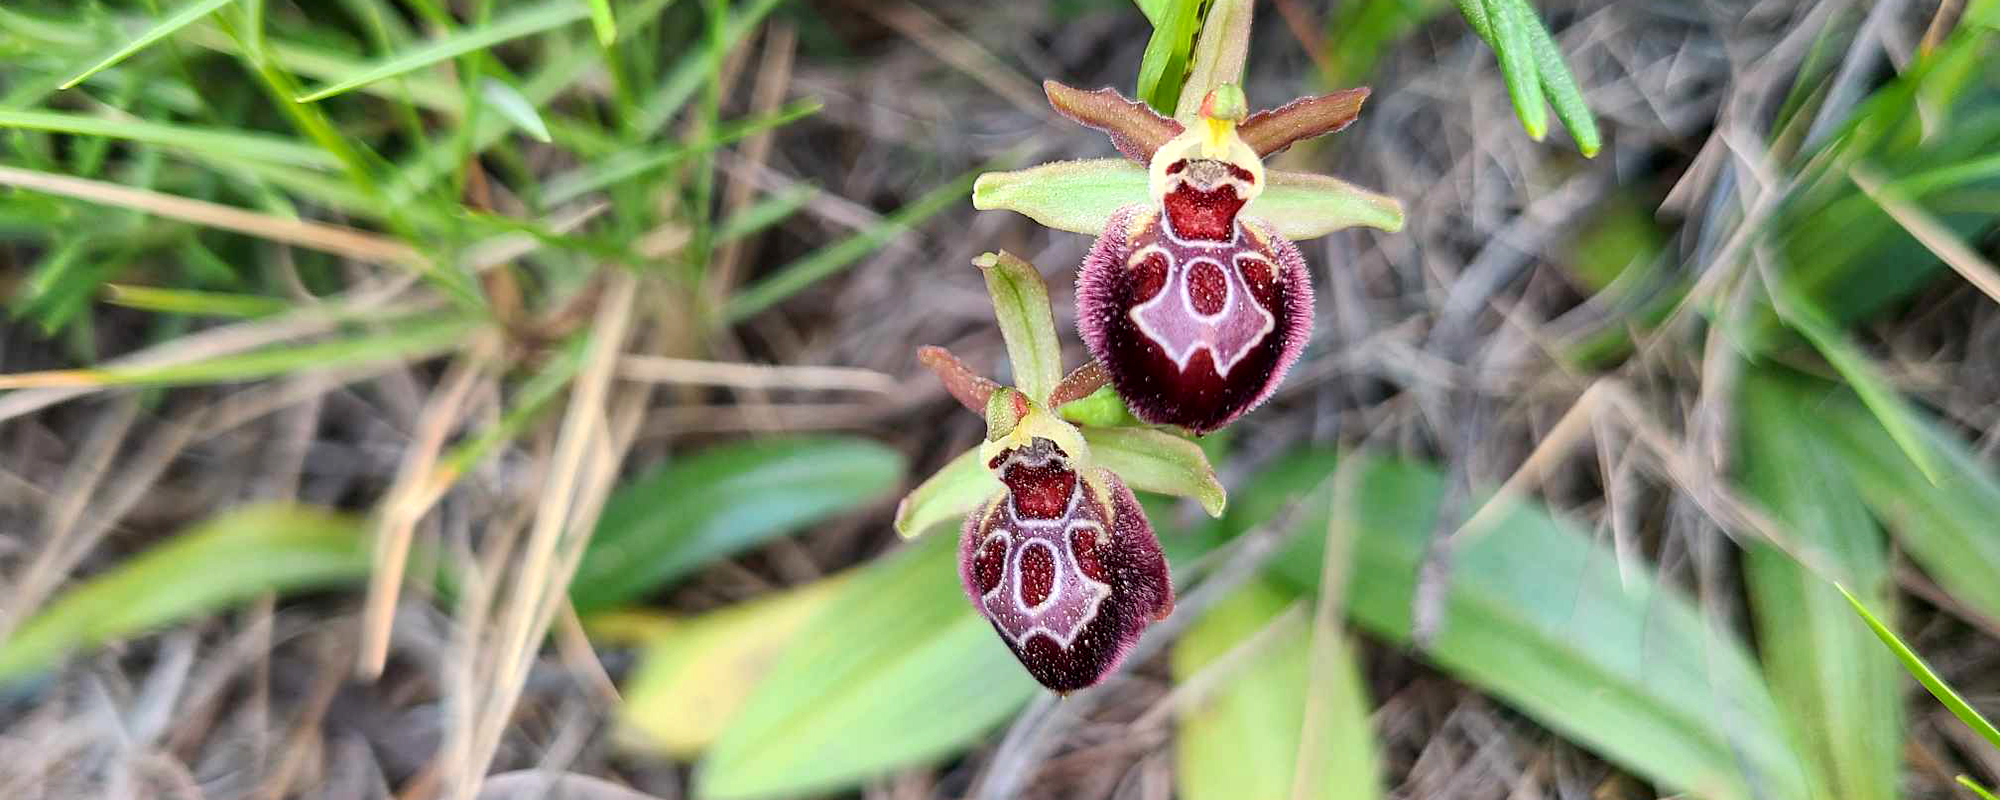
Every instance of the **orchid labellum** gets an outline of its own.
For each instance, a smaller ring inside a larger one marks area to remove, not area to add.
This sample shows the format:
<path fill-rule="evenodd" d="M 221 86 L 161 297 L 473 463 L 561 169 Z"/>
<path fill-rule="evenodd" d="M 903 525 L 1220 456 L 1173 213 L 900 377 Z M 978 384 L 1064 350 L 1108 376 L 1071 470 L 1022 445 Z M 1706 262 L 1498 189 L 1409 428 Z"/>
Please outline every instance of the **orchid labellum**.
<path fill-rule="evenodd" d="M 1242 91 L 1226 83 L 1209 92 L 1192 118 L 1178 122 L 1107 89 L 1084 92 L 1051 81 L 1044 87 L 1058 112 L 1106 133 L 1129 161 L 1079 161 L 982 176 L 974 193 L 976 207 L 1015 209 L 1051 227 L 1098 235 L 1078 274 L 1078 327 L 1084 341 L 1134 415 L 1149 423 L 1180 426 L 1199 435 L 1223 427 L 1269 397 L 1303 349 L 1312 327 L 1312 278 L 1293 242 L 1359 224 L 1395 231 L 1402 223 L 1399 203 L 1326 176 L 1266 170 L 1262 159 L 1303 139 L 1337 131 L 1353 120 L 1369 90 L 1357 89 L 1297 100 L 1278 109 L 1248 115 Z"/>

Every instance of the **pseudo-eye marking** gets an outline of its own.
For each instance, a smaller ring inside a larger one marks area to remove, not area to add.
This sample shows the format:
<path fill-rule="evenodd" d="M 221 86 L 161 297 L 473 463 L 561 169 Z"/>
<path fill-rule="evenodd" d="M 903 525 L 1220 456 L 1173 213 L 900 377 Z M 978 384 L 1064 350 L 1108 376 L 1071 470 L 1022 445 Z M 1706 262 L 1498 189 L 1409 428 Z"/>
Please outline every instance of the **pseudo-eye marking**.
<path fill-rule="evenodd" d="M 1164 256 L 1168 273 L 1163 289 L 1128 312 L 1142 334 L 1160 347 L 1182 372 L 1198 351 L 1208 349 L 1219 377 L 1227 378 L 1231 369 L 1276 328 L 1276 317 L 1256 304 L 1242 272 L 1248 264 L 1262 264 L 1267 271 L 1270 263 L 1247 253 L 1236 253 L 1227 267 L 1208 255 L 1197 256 L 1184 265 L 1176 263 L 1171 253 L 1159 245 L 1151 245 L 1133 255 L 1129 262 L 1135 266 L 1154 255 Z M 1201 265 L 1211 266 L 1222 276 L 1223 294 L 1218 312 L 1206 315 L 1198 308 L 1193 276 Z"/>

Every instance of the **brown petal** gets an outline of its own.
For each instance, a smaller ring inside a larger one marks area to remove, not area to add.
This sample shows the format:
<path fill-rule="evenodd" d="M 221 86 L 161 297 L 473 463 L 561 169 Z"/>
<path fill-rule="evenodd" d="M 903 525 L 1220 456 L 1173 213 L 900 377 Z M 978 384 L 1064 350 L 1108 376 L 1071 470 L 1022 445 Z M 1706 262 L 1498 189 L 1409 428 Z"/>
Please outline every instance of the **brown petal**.
<path fill-rule="evenodd" d="M 1043 83 L 1051 106 L 1059 113 L 1083 125 L 1105 132 L 1123 155 L 1142 165 L 1147 164 L 1156 150 L 1184 130 L 1179 122 L 1161 115 L 1142 103 L 1126 98 L 1110 87 L 1088 92 L 1051 80 Z"/>
<path fill-rule="evenodd" d="M 999 387 L 996 382 L 979 375 L 946 349 L 934 346 L 923 346 L 918 349 L 918 361 L 936 374 L 949 393 L 965 407 L 984 416 L 991 395 Z"/>
<path fill-rule="evenodd" d="M 1363 87 L 1298 99 L 1277 108 L 1259 112 L 1248 117 L 1238 128 L 1238 134 L 1260 156 L 1265 157 L 1284 150 L 1298 141 L 1339 131 L 1354 121 L 1371 90 Z"/>
<path fill-rule="evenodd" d="M 1073 371 L 1058 384 L 1052 393 L 1048 403 L 1050 408 L 1060 408 L 1068 403 L 1083 399 L 1108 383 L 1109 375 L 1097 361 L 1091 361 Z"/>

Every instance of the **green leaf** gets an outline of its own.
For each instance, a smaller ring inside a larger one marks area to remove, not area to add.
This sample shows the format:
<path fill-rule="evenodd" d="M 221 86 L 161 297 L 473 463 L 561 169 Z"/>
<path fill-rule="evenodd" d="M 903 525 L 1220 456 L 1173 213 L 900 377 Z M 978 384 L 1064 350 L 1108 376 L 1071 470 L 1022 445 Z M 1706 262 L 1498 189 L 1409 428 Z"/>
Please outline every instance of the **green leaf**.
<path fill-rule="evenodd" d="M 1125 427 L 1121 428 L 1084 428 L 1083 434 L 1090 447 L 1093 465 L 1109 469 L 1135 489 L 1175 496 L 1196 498 L 1211 517 L 1221 517 L 1226 504 L 1226 493 L 1201 448 L 1186 438 L 1155 429 Z"/>
<path fill-rule="evenodd" d="M 212 13 L 236 0 L 192 0 L 140 33 L 137 37 L 121 45 L 86 69 L 63 82 L 59 88 L 68 89 L 97 73 L 116 64 L 143 49 Z"/>
<path fill-rule="evenodd" d="M 999 494 L 1005 488 L 984 464 L 978 447 L 974 447 L 958 456 L 926 480 L 901 501 L 897 511 L 894 525 L 898 533 L 905 538 L 915 537 L 942 523 L 958 521 L 981 504 Z"/>
<path fill-rule="evenodd" d="M 940 758 L 975 741 L 1016 713 L 1040 688 L 966 600 L 955 565 L 956 537 L 936 536 L 917 541 L 856 575 L 800 633 L 723 733 L 697 770 L 695 795 L 712 800 L 741 800 L 830 793 L 900 768 Z"/>
<path fill-rule="evenodd" d="M 618 488 L 608 501 L 569 590 L 573 604 L 583 613 L 616 607 L 636 599 L 712 561 L 837 514 L 868 505 L 893 487 L 905 469 L 899 454 L 869 440 L 839 437 L 767 438 L 712 448 L 655 470 Z"/>
<path fill-rule="evenodd" d="M 1527 28 L 1539 78 L 1549 102 L 1585 157 L 1594 157 L 1601 149 L 1601 136 L 1593 115 L 1574 77 L 1568 68 L 1561 52 L 1547 28 L 1530 13 Z"/>
<path fill-rule="evenodd" d="M 607 48 L 612 47 L 618 37 L 617 23 L 609 0 L 588 0 L 592 21 L 600 46 Z"/>
<path fill-rule="evenodd" d="M 1902 548 L 1955 598 L 1989 616 L 2000 617 L 2000 582 L 1992 578 L 2000 572 L 2000 538 L 1993 535 L 1994 520 L 2000 519 L 2000 484 L 1989 465 L 1969 450 L 1965 444 L 1927 420 L 1917 417 L 1912 433 L 1919 447 L 1941 466 L 1941 481 L 1934 483 L 1916 468 L 1901 444 L 1849 392 L 1822 382 L 1785 384 L 1793 409 L 1811 409 L 1818 422 L 1816 429 L 1839 455 L 1861 497 L 1895 535 Z"/>
<path fill-rule="evenodd" d="M 1546 135 L 1547 111 L 1531 38 L 1528 28 L 1539 24 L 1533 17 L 1533 11 L 1523 6 L 1524 0 L 1483 0 L 1487 20 L 1494 33 L 1493 45 L 1514 106 L 1525 129 L 1533 140 L 1539 141 Z"/>
<path fill-rule="evenodd" d="M 1098 236 L 1110 216 L 1122 207 L 1151 204 L 1145 169 L 1121 158 L 1049 163 L 1023 170 L 981 174 L 973 189 L 974 207 L 983 210 L 1011 210 L 1025 215 L 1046 227 Z M 1349 227 L 1364 226 L 1394 232 L 1403 226 L 1401 202 L 1328 176 L 1272 170 L 1267 187 L 1242 213 L 1245 217 L 1267 221 L 1283 236 L 1300 242 Z"/>
<path fill-rule="evenodd" d="M 1265 580 L 1249 583 L 1216 605 L 1175 644 L 1171 660 L 1174 679 L 1185 688 L 1204 680 L 1221 681 L 1215 693 L 1200 700 L 1182 717 L 1176 739 L 1176 779 L 1183 800 L 1236 800 L 1240 798 L 1294 798 L 1300 800 L 1373 800 L 1382 796 L 1366 695 L 1350 651 L 1336 640 L 1330 674 L 1320 676 L 1331 691 L 1308 749 L 1301 750 L 1312 670 L 1310 621 L 1304 614 L 1282 614 L 1296 595 Z M 1303 751 L 1317 768 L 1301 774 L 1296 761 Z M 1224 670 L 1220 676 L 1204 676 L 1206 669 Z M 1306 782 L 1295 792 L 1294 780 Z"/>
<path fill-rule="evenodd" d="M 1064 374 L 1061 362 L 1061 349 L 1046 283 L 1036 267 L 1009 253 L 984 253 L 972 262 L 981 269 L 1010 358 L 1015 386 L 1035 404 L 1045 404 Z"/>
<path fill-rule="evenodd" d="M 416 71 L 471 52 L 483 50 L 506 41 L 550 30 L 582 19 L 591 12 L 581 4 L 574 1 L 539 6 L 475 27 L 466 28 L 426 43 L 414 49 L 364 67 L 360 72 L 297 97 L 296 102 L 314 102 L 390 78 Z"/>
<path fill-rule="evenodd" d="M 1455 676 L 1500 698 L 1559 734 L 1666 788 L 1722 800 L 1746 800 L 1752 796 L 1776 800 L 1803 800 L 1810 796 L 1802 759 L 1790 746 L 1785 727 L 1744 645 L 1725 631 L 1715 630 L 1678 591 L 1663 585 L 1647 571 L 1622 581 L 1615 557 L 1574 527 L 1518 501 L 1501 500 L 1492 526 L 1455 544 L 1440 630 L 1417 653 Z M 1272 561 L 1275 573 L 1301 586 L 1318 585 L 1324 537 L 1335 518 L 1353 526 L 1352 574 L 1346 608 L 1359 626 L 1400 645 L 1412 645 L 1414 582 L 1434 537 L 1447 480 L 1430 466 L 1361 457 L 1350 495 L 1356 505 L 1335 516 L 1322 505 L 1299 517 L 1297 538 Z M 1238 531 L 1271 517 L 1300 493 L 1327 484 L 1337 462 L 1333 453 L 1319 449 L 1283 461 L 1252 478 L 1220 525 Z"/>
<path fill-rule="evenodd" d="M 240 604 L 266 593 L 295 591 L 358 582 L 370 569 L 369 542 L 360 520 L 307 507 L 279 505 L 261 505 L 229 510 L 180 533 L 165 542 L 80 583 L 53 600 L 0 645 L 0 681 L 10 681 L 49 667 L 70 653 Z"/>
<path fill-rule="evenodd" d="M 1180 96 L 1197 35 L 1202 25 L 1202 0 L 1160 0 L 1162 7 L 1158 12 L 1148 14 L 1154 25 L 1140 65 L 1137 87 L 1137 97 L 1162 114 L 1173 114 Z"/>
<path fill-rule="evenodd" d="M 1191 121 L 1199 112 L 1202 103 L 1210 91 L 1224 84 L 1241 85 L 1245 61 L 1247 57 L 1253 14 L 1253 0 L 1211 0 L 1198 40 L 1194 44 L 1187 78 L 1179 93 L 1174 116 Z"/>
<path fill-rule="evenodd" d="M 1978 784 L 1969 777 L 1964 775 L 1959 775 L 1955 781 L 1961 785 L 1974 793 L 1983 800 L 2000 800 L 1990 791 Z"/>
<path fill-rule="evenodd" d="M 1920 441 L 1914 412 L 1879 372 L 1811 300 L 1783 283 L 1770 286 L 1775 309 L 1785 322 L 1808 339 L 1828 362 L 1848 383 L 1908 457 L 1933 484 L 1941 480 L 1940 468 Z"/>
<path fill-rule="evenodd" d="M 481 80 L 481 95 L 488 105 L 509 121 L 535 139 L 542 142 L 552 141 L 549 130 L 532 103 L 510 84 L 492 77 L 486 77 Z"/>
<path fill-rule="evenodd" d="M 1834 572 L 1821 576 L 1770 543 L 1748 543 L 1743 568 L 1767 675 L 1776 700 L 1819 778 L 1817 795 L 1868 800 L 1897 799 L 1904 725 L 1899 671 L 1892 657 L 1874 646 L 1871 632 L 1852 612 L 1830 580 L 1861 588 L 1875 606 L 1888 609 L 1896 593 L 1884 537 L 1852 483 L 1849 469 L 1821 434 L 1822 420 L 1802 413 L 1780 377 L 1754 368 L 1743 383 L 1740 459 L 1743 488 L 1786 530 L 1791 544 L 1811 551 L 1811 562 Z"/>
<path fill-rule="evenodd" d="M 254 159 L 266 162 L 319 169 L 333 169 L 340 163 L 326 152 L 314 146 L 264 134 L 134 119 L 120 119 L 46 111 L 0 109 L 0 127 L 114 138 L 235 159 Z"/>
<path fill-rule="evenodd" d="M 1134 0 L 1134 5 L 1139 8 L 1150 24 L 1157 25 L 1161 14 L 1167 10 L 1170 0 Z"/>
<path fill-rule="evenodd" d="M 287 302 L 278 298 L 256 295 L 212 292 L 117 284 L 106 284 L 104 302 L 111 305 L 158 312 L 241 318 L 257 317 L 278 313 L 289 307 Z"/>
<path fill-rule="evenodd" d="M 629 749 L 677 758 L 695 757 L 720 736 L 804 624 L 824 608 L 845 581 L 846 573 L 707 613 L 688 620 L 665 620 L 659 633 L 646 639 L 639 661 L 625 681 L 618 713 L 621 737 Z"/>
<path fill-rule="evenodd" d="M 1903 642 L 1844 587 L 1839 587 L 1840 591 L 1879 639 L 1900 659 L 1907 671 L 1962 722 L 1994 747 L 2000 748 L 2000 729 L 1982 715 L 1934 672 L 1926 662 Z"/>

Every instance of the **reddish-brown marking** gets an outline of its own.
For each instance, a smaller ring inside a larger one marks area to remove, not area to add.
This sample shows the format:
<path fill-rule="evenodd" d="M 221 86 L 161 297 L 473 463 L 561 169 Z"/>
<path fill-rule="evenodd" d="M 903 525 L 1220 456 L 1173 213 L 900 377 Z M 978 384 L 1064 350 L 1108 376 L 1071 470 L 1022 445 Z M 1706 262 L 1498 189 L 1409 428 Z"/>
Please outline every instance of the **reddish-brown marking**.
<path fill-rule="evenodd" d="M 1203 261 L 1192 264 L 1188 277 L 1189 299 L 1196 312 L 1203 315 L 1211 316 L 1221 313 L 1224 308 L 1228 290 L 1227 279 L 1221 268 L 1212 262 Z"/>
<path fill-rule="evenodd" d="M 1063 516 L 1076 486 L 1077 475 L 1060 460 L 1051 460 L 1041 465 L 1033 466 L 1017 463 L 1007 467 L 1001 479 L 1008 487 L 1018 513 L 1022 518 L 1041 519 L 1054 519 Z"/>
<path fill-rule="evenodd" d="M 1078 569 L 1085 575 L 1094 580 L 1103 581 L 1107 580 L 1099 552 L 1098 542 L 1099 530 L 1088 528 L 1075 528 L 1070 533 L 1070 544 Z"/>
<path fill-rule="evenodd" d="M 1043 545 L 1025 546 L 1021 555 L 1020 564 L 1021 577 L 1020 582 L 1021 601 L 1029 608 L 1036 608 L 1046 601 L 1053 589 L 1056 568 L 1050 547 Z"/>
<path fill-rule="evenodd" d="M 978 585 L 982 594 L 990 592 L 999 585 L 1003 576 L 1008 549 L 1008 545 L 1005 537 L 993 537 L 988 540 L 977 553 L 974 566 Z"/>

